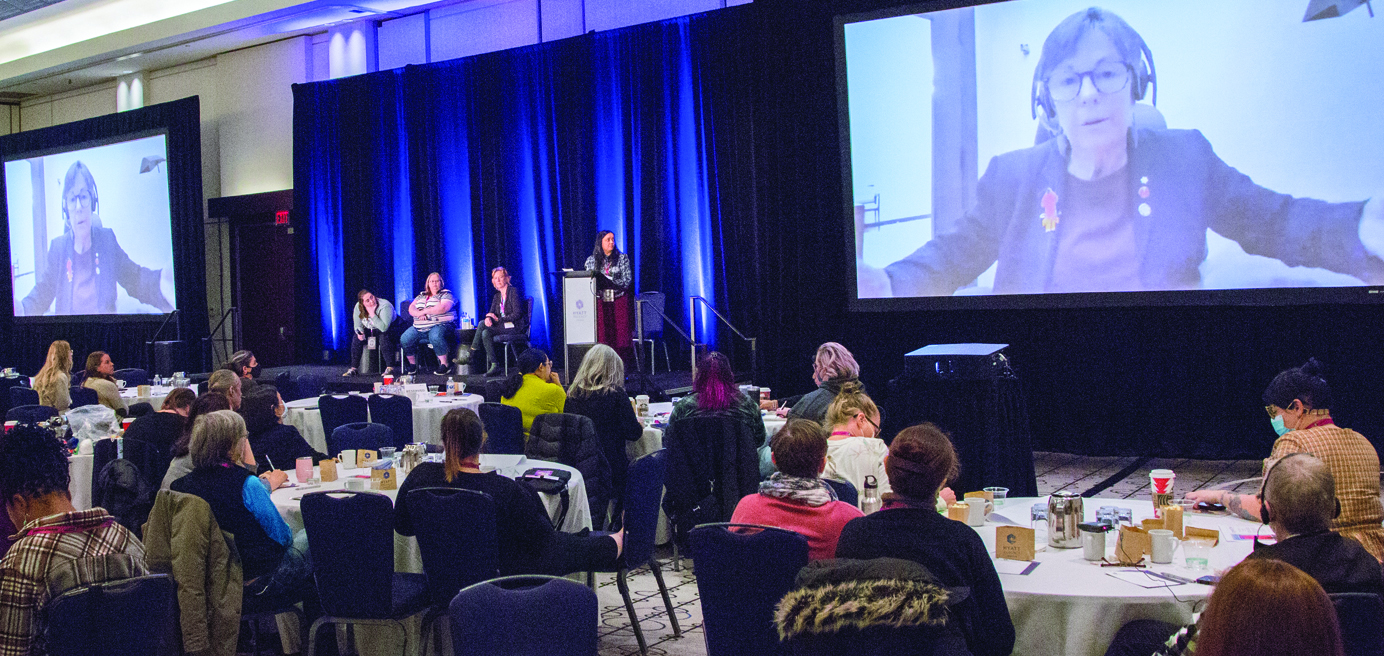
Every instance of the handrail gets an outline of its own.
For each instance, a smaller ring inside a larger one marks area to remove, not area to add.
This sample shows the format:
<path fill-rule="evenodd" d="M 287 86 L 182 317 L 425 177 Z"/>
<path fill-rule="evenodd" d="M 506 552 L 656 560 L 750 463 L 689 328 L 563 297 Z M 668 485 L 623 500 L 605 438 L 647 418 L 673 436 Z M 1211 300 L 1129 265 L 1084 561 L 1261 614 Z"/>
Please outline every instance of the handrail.
<path fill-rule="evenodd" d="M 635 319 L 636 323 L 635 330 L 640 339 L 643 340 L 643 305 L 651 302 L 635 297 Z M 685 332 L 667 315 L 661 310 L 653 308 L 665 321 L 665 327 L 670 327 L 683 337 L 690 345 L 694 344 L 692 338 Z M 639 372 L 643 374 L 642 346 L 635 349 L 636 359 L 636 365 Z M 651 347 L 650 345 L 652 359 L 652 344 Z M 695 346 L 691 349 L 695 352 Z"/>
<path fill-rule="evenodd" d="M 228 343 L 233 347 L 236 345 L 236 340 L 240 338 L 241 334 L 240 327 L 240 315 L 237 307 L 231 306 L 226 309 L 217 325 L 208 333 L 207 340 L 214 345 L 219 344 L 224 345 Z M 235 318 L 234 325 L 235 329 L 234 334 L 230 337 L 216 337 L 221 331 L 226 322 L 233 314 Z M 211 355 L 213 362 L 204 364 L 209 366 L 214 369 L 216 365 L 215 359 L 216 355 L 213 348 Z M 232 352 L 236 349 L 232 348 L 228 353 Z"/>
<path fill-rule="evenodd" d="M 690 296 L 689 300 L 690 310 L 689 314 L 690 322 L 689 329 L 692 335 L 689 339 L 691 346 L 692 373 L 695 379 L 697 358 L 696 349 L 697 343 L 695 339 L 697 322 L 697 312 L 698 302 L 713 313 L 716 317 L 739 337 L 749 342 L 751 354 L 751 380 L 756 380 L 758 372 L 757 338 L 748 336 L 737 328 L 723 315 L 712 306 L 705 298 L 698 296 Z"/>

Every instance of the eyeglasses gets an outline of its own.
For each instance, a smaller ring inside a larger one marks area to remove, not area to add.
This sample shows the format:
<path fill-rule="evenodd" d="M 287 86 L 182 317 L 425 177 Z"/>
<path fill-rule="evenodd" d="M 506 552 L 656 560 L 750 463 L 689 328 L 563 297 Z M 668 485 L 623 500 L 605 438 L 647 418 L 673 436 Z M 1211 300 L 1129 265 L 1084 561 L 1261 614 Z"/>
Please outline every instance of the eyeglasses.
<path fill-rule="evenodd" d="M 92 197 L 88 192 L 84 191 L 68 198 L 66 202 L 70 205 L 75 205 L 79 204 L 83 207 L 88 208 L 92 207 Z"/>
<path fill-rule="evenodd" d="M 869 416 L 862 412 L 860 416 L 864 418 L 869 424 L 873 426 L 877 434 L 880 430 L 880 426 L 873 420 Z"/>
<path fill-rule="evenodd" d="M 1064 102 L 1075 99 L 1080 93 L 1084 79 L 1089 77 L 1098 92 L 1105 94 L 1111 94 L 1125 89 L 1129 82 L 1132 71 L 1130 66 L 1122 62 L 1101 62 L 1094 69 L 1085 72 L 1065 71 L 1047 79 L 1045 83 L 1053 101 Z"/>

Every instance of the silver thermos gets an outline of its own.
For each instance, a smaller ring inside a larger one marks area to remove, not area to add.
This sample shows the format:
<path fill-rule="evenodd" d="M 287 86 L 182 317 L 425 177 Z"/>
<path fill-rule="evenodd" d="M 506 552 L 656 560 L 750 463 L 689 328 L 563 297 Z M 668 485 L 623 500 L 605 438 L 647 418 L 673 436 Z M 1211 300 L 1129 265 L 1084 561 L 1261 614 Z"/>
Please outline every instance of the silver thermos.
<path fill-rule="evenodd" d="M 881 504 L 876 477 L 872 475 L 868 475 L 864 477 L 863 493 L 860 500 L 860 506 L 863 513 L 868 515 L 880 509 Z"/>
<path fill-rule="evenodd" d="M 1048 543 L 1051 547 L 1064 549 L 1082 547 L 1079 525 L 1084 521 L 1083 500 L 1079 494 L 1073 492 L 1059 491 L 1051 495 L 1048 500 Z"/>

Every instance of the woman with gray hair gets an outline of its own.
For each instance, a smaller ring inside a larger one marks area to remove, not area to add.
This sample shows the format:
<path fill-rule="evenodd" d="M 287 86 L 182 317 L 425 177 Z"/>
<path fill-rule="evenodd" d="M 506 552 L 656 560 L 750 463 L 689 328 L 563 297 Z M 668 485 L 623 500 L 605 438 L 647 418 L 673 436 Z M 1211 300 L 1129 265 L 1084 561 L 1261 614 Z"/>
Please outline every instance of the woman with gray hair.
<path fill-rule="evenodd" d="M 611 467 L 613 489 L 617 491 L 613 516 L 618 523 L 620 515 L 622 494 L 626 481 L 628 465 L 625 448 L 626 443 L 640 440 L 644 428 L 636 416 L 624 387 L 624 368 L 622 360 L 613 348 L 604 344 L 598 344 L 586 354 L 568 390 L 565 412 L 589 417 L 593 422 L 605 456 Z"/>
<path fill-rule="evenodd" d="M 170 487 L 173 491 L 196 495 L 208 502 L 219 526 L 233 535 L 241 558 L 247 593 L 272 596 L 301 590 L 311 586 L 311 570 L 305 532 L 293 533 L 273 505 L 268 492 L 244 461 L 248 445 L 248 434 L 243 417 L 231 410 L 220 410 L 198 417 L 193 428 L 189 448 L 194 471 L 172 482 Z"/>

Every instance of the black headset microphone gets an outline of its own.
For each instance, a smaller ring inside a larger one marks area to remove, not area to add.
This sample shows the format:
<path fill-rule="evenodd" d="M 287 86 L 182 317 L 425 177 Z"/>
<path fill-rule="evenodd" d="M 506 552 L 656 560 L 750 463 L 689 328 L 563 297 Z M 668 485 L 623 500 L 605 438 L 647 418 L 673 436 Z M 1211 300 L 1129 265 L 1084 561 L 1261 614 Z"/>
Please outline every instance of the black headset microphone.
<path fill-rule="evenodd" d="M 1304 452 L 1289 453 L 1276 461 L 1265 474 L 1260 491 L 1255 495 L 1260 505 L 1261 525 L 1269 525 L 1272 521 L 1268 505 L 1265 500 L 1265 493 L 1273 473 L 1283 461 L 1299 456 L 1311 456 L 1312 454 Z M 1333 497 L 1335 505 L 1334 519 L 1340 516 L 1342 509 L 1339 497 Z M 1257 550 L 1263 545 L 1260 541 L 1259 531 L 1257 528 L 1255 536 L 1253 549 Z"/>
<path fill-rule="evenodd" d="M 1137 102 L 1145 98 L 1151 86 L 1153 88 L 1152 105 L 1157 105 L 1157 93 L 1156 70 L 1151 52 L 1145 41 L 1136 33 L 1139 48 L 1142 54 L 1142 60 L 1135 65 L 1127 64 L 1134 72 L 1133 100 Z M 1045 80 L 1040 79 L 1040 69 L 1036 66 L 1031 89 L 1031 116 L 1035 119 L 1039 118 L 1038 107 L 1043 109 L 1042 123 L 1055 134 L 1058 128 L 1053 122 L 1056 118 L 1055 104 L 1052 100 Z"/>

